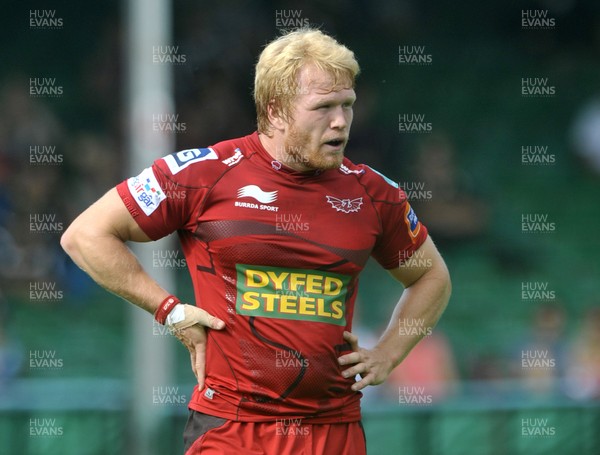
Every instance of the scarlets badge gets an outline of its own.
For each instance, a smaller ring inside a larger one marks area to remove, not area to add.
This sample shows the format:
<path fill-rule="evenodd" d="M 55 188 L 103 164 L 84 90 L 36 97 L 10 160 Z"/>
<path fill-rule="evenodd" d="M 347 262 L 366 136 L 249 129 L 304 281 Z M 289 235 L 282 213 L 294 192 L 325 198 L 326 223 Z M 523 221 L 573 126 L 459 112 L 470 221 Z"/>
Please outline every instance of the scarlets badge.
<path fill-rule="evenodd" d="M 344 213 L 357 212 L 359 211 L 363 203 L 363 198 L 361 197 L 353 199 L 345 198 L 347 199 L 340 199 L 332 196 L 326 195 L 327 200 L 336 211 L 340 211 Z"/>

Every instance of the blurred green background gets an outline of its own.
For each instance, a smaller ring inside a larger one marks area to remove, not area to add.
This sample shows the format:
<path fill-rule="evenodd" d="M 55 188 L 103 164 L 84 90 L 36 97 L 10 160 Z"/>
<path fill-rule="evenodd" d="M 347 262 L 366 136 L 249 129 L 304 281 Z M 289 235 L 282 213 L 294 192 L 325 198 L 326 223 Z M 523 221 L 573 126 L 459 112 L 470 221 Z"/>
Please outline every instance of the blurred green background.
<path fill-rule="evenodd" d="M 370 454 L 600 454 L 600 324 L 597 310 L 600 306 L 600 139 L 600 5 L 595 1 L 559 0 L 507 2 L 390 1 L 248 2 L 230 0 L 211 4 L 173 0 L 173 42 L 186 57 L 185 64 L 173 65 L 176 112 L 187 128 L 176 135 L 177 149 L 204 146 L 255 130 L 251 93 L 254 63 L 263 45 L 282 31 L 276 15 L 292 13 L 331 34 L 354 51 L 361 66 L 352 137 L 346 154 L 355 162 L 366 163 L 408 187 L 421 185 L 425 193 L 413 193 L 413 205 L 447 261 L 453 280 L 453 297 L 438 327 L 448 365 L 448 387 L 429 404 L 409 406 L 398 403 L 398 388 L 407 384 L 403 375 L 368 393 L 364 402 L 364 420 Z M 100 289 L 71 263 L 58 246 L 60 232 L 31 233 L 32 214 L 53 214 L 63 229 L 78 213 L 127 175 L 125 99 L 124 3 L 118 2 L 12 2 L 3 3 L 0 24 L 0 285 L 0 454 L 132 454 L 130 407 L 132 396 L 129 311 L 126 303 Z M 381 333 L 401 290 L 374 262 L 363 273 L 356 328 L 366 342 Z M 165 423 L 155 441 L 160 453 L 181 453 L 181 436 L 186 416 L 186 404 L 156 405 Z M 176 386 L 189 398 L 194 380 L 186 350 L 166 335 L 176 357 Z M 31 97 L 30 78 L 55 78 L 65 91 L 58 97 Z M 62 161 L 53 165 L 32 165 L 31 146 L 54 146 Z M 525 97 L 522 92 L 523 78 L 546 78 L 553 96 Z M 421 115 L 432 131 L 417 134 L 398 131 L 401 114 Z M 62 26 L 31 28 L 31 10 L 54 11 Z M 522 368 L 523 353 L 533 351 L 552 361 L 552 368 Z M 418 46 L 427 63 L 413 66 L 400 60 L 402 46 Z M 525 232 L 521 220 L 530 213 L 543 216 L 549 224 L 534 232 Z M 186 269 L 174 266 L 181 298 L 193 297 Z M 546 147 L 547 164 L 523 163 L 529 146 Z M 60 362 L 45 368 L 31 367 L 34 353 L 52 352 Z M 523 27 L 524 10 L 553 20 Z M 41 282 L 54 287 L 50 297 L 31 299 Z M 549 293 L 523 297 L 524 286 L 544 287 Z M 34 436 L 31 428 L 44 427 L 61 434 Z M 546 435 L 527 435 L 528 427 Z"/>

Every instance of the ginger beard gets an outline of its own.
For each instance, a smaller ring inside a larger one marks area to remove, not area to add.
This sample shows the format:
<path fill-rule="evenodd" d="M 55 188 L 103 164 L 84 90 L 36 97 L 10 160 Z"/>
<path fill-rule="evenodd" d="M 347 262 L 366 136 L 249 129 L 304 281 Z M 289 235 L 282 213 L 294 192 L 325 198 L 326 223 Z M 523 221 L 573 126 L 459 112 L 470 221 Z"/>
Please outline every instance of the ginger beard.
<path fill-rule="evenodd" d="M 292 165 L 289 167 L 302 168 L 306 171 L 311 170 L 325 170 L 339 168 L 343 161 L 346 141 L 336 150 L 322 150 L 328 147 L 324 144 L 319 143 L 315 144 L 311 143 L 311 134 L 307 131 L 301 131 L 297 129 L 293 121 L 289 126 L 288 134 L 284 141 L 284 155 L 280 161 L 284 164 Z"/>

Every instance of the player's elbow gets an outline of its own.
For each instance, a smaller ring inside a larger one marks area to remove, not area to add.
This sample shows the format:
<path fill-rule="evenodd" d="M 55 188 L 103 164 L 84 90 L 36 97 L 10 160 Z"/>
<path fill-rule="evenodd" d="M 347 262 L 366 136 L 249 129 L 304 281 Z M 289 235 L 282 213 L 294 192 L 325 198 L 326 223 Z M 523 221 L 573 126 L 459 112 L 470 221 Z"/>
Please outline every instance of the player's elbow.
<path fill-rule="evenodd" d="M 80 220 L 76 219 L 71 224 L 63 233 L 60 239 L 60 244 L 63 250 L 78 264 L 78 260 L 86 246 L 93 244 L 87 238 L 89 235 L 89 231 L 82 226 Z"/>
<path fill-rule="evenodd" d="M 77 249 L 77 230 L 75 224 L 76 223 L 72 223 L 63 233 L 60 238 L 60 244 L 62 248 L 68 255 L 72 257 L 75 253 Z"/>

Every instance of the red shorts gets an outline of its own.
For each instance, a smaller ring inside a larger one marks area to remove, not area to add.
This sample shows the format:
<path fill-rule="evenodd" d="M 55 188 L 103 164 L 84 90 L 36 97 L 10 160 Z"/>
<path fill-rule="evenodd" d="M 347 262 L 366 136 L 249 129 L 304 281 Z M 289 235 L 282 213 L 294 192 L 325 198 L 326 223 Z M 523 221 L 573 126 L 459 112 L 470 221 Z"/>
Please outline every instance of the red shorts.
<path fill-rule="evenodd" d="M 215 417 L 191 410 L 184 434 L 185 455 L 321 455 L 325 454 L 346 455 L 366 455 L 366 445 L 363 427 L 361 422 L 325 424 L 303 424 L 302 419 L 284 418 L 269 422 L 238 422 Z"/>

